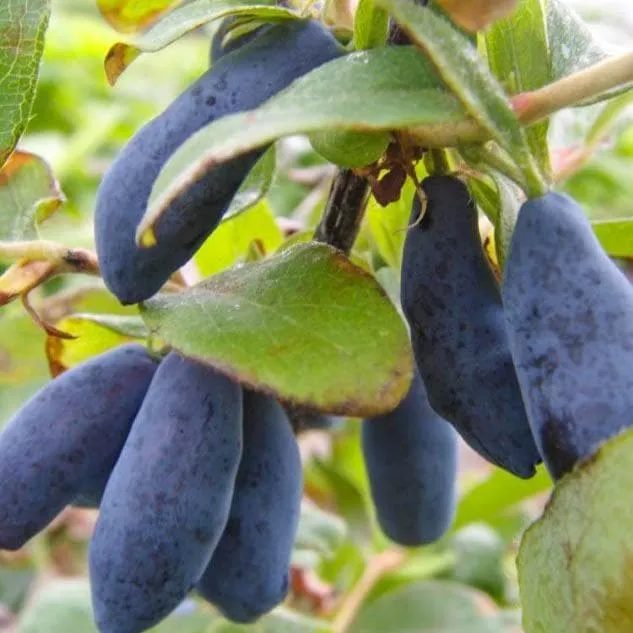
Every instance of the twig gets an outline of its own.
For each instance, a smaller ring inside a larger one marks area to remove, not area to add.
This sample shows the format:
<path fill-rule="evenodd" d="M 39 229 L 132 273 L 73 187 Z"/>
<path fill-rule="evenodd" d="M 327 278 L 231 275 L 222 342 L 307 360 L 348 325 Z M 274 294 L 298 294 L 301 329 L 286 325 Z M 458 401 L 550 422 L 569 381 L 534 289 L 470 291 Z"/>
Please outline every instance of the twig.
<path fill-rule="evenodd" d="M 401 550 L 389 549 L 377 555 L 370 560 L 363 574 L 351 593 L 349 593 L 343 601 L 330 627 L 333 633 L 346 633 L 364 602 L 367 596 L 379 580 L 386 574 L 397 568 L 407 560 L 407 553 Z"/>
<path fill-rule="evenodd" d="M 571 107 L 600 96 L 615 88 L 633 82 L 633 51 L 620 56 L 611 58 L 533 91 L 519 94 L 510 99 L 521 125 L 528 126 L 546 118 L 564 108 Z M 446 123 L 409 129 L 408 133 L 414 141 L 427 148 L 440 148 L 453 147 L 467 143 L 480 143 L 488 140 L 486 133 L 472 118 L 456 123 Z"/>
<path fill-rule="evenodd" d="M 33 240 L 31 241 L 9 242 L 0 241 L 0 260 L 9 261 L 46 261 L 54 263 L 59 267 L 59 272 L 78 272 L 86 274 L 99 275 L 99 268 L 96 255 L 87 249 L 77 248 L 69 248 L 56 242 L 41 240 Z"/>
<path fill-rule="evenodd" d="M 325 242 L 346 253 L 350 252 L 361 225 L 370 190 L 367 178 L 356 174 L 352 170 L 344 169 L 339 172 L 332 185 L 326 208 L 314 236 L 315 241 Z"/>
<path fill-rule="evenodd" d="M 368 179 L 348 169 L 341 169 L 335 179 L 331 188 L 325 211 L 315 232 L 314 240 L 327 243 L 349 254 L 357 236 L 361 226 L 370 192 L 370 187 Z M 394 21 L 391 21 L 387 43 L 391 45 L 403 45 L 410 44 L 409 38 Z"/>
<path fill-rule="evenodd" d="M 522 123 L 533 123 L 545 118 L 562 109 L 602 95 L 613 89 L 633 81 L 633 52 L 629 52 L 619 56 L 610 58 L 534 91 L 520 94 L 513 99 L 513 107 Z"/>

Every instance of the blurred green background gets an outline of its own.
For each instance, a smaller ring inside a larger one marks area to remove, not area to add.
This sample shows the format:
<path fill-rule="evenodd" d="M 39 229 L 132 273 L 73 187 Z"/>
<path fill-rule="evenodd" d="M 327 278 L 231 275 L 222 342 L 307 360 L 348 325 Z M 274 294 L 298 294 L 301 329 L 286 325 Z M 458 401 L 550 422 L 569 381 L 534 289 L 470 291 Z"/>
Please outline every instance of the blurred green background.
<path fill-rule="evenodd" d="M 205 605 L 192 598 L 156 630 L 166 633 L 254 630 L 262 632 L 328 631 L 333 617 L 336 633 L 437 632 L 466 633 L 520 631 L 514 558 L 522 530 L 539 514 L 550 484 L 543 471 L 532 481 L 521 481 L 485 465 L 464 447 L 461 456 L 461 498 L 455 525 L 449 535 L 435 546 L 405 552 L 394 547 L 376 530 L 360 448 L 358 420 L 349 420 L 331 432 L 312 431 L 299 436 L 306 467 L 306 505 L 296 549 L 292 591 L 287 605 L 251 628 L 229 625 Z M 139 58 L 112 89 L 106 83 L 102 61 L 109 46 L 118 39 L 89 0 L 55 0 L 32 121 L 20 147 L 42 155 L 52 167 L 69 202 L 42 226 L 42 236 L 68 245 L 92 248 L 92 211 L 97 186 L 110 161 L 127 139 L 207 68 L 209 37 L 202 29 L 158 53 Z M 95 511 L 69 508 L 42 534 L 17 553 L 0 552 L 0 633 L 94 633 L 86 575 L 86 547 L 95 518 Z M 307 229 L 313 226 L 323 205 L 331 172 L 303 138 L 284 140 L 278 153 L 279 172 L 254 225 L 272 249 L 281 239 L 265 221 L 271 212 Z M 561 185 L 584 204 L 592 218 L 633 216 L 633 126 L 625 115 L 592 158 Z M 46 352 L 59 354 L 16 302 L 0 310 L 0 424 L 50 375 Z M 134 314 L 135 308 L 122 309 L 96 280 L 77 277 L 55 279 L 34 293 L 33 304 L 48 321 L 55 322 L 73 312 L 102 312 Z M 591 108 L 558 114 L 550 130 L 555 162 L 582 141 L 599 109 Z M 585 0 L 578 6 L 601 33 L 623 40 L 631 37 L 632 25 L 618 17 L 629 8 L 615 3 L 592 3 Z M 205 272 L 212 272 L 248 254 L 248 242 L 232 248 L 235 231 L 224 234 L 226 254 L 222 260 L 201 262 Z M 359 240 L 359 256 L 389 264 L 387 252 L 371 253 L 365 232 Z M 342 630 L 335 615 L 358 596 L 360 606 Z M 391 270 L 384 267 L 380 279 L 388 289 L 397 287 Z M 367 588 L 363 582 L 375 573 L 379 580 Z M 79 354 L 95 352 L 90 346 Z"/>

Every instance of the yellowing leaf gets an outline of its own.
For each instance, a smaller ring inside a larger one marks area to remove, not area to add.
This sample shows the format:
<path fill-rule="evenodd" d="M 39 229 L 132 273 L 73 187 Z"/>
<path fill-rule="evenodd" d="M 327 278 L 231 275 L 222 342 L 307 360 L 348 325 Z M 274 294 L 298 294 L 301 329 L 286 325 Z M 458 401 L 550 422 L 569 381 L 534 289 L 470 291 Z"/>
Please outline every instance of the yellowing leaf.
<path fill-rule="evenodd" d="M 261 202 L 241 214 L 225 219 L 205 242 L 195 255 L 194 260 L 201 274 L 205 277 L 212 275 L 231 266 L 241 258 L 246 256 L 253 241 L 258 241 L 267 255 L 273 252 L 282 244 L 283 236 L 267 203 Z"/>
<path fill-rule="evenodd" d="M 48 335 L 46 342 L 46 354 L 49 364 L 49 368 L 52 376 L 56 376 L 96 355 L 103 353 L 117 346 L 146 336 L 146 331 L 140 317 L 128 316 L 76 314 L 63 319 L 56 324 L 57 328 L 75 337 L 71 340 Z"/>
<path fill-rule="evenodd" d="M 514 9 L 516 5 L 516 0 L 437 0 L 439 5 L 444 9 L 456 24 L 469 31 L 476 31 L 482 29 L 493 22 L 511 13 Z"/>
<path fill-rule="evenodd" d="M 144 30 L 162 15 L 182 2 L 182 0 L 97 0 L 97 6 L 106 21 L 115 29 L 123 33 L 131 33 Z"/>

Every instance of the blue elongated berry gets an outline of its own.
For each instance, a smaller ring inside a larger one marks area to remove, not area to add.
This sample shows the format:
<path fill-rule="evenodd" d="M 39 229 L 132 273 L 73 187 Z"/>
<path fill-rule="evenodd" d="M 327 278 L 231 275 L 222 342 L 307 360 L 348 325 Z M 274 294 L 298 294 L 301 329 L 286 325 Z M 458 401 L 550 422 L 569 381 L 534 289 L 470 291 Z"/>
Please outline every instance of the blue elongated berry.
<path fill-rule="evenodd" d="M 225 531 L 207 569 L 198 584 L 198 590 L 202 596 L 215 605 L 227 618 L 237 622 L 251 622 L 269 611 L 283 600 L 288 590 L 290 560 L 299 518 L 302 489 L 302 469 L 298 447 L 289 422 L 282 407 L 271 397 L 244 390 L 244 450 L 238 473 L 230 515 Z"/>
<path fill-rule="evenodd" d="M 104 177 L 98 191 L 95 215 L 95 235 L 98 258 L 105 283 L 123 304 L 142 302 L 158 291 L 172 273 L 187 262 L 216 227 L 245 177 L 266 148 L 247 153 L 215 168 L 170 204 L 155 226 L 156 246 L 141 249 L 135 242 L 136 229 L 146 210 L 152 187 L 161 169 L 176 149 L 201 128 L 223 116 L 255 108 L 288 86 L 291 82 L 326 62 L 342 54 L 343 50 L 327 30 L 318 21 L 286 21 L 266 29 L 254 39 L 242 38 L 236 50 L 220 59 L 161 114 L 142 128 L 122 150 Z"/>
<path fill-rule="evenodd" d="M 177 607 L 197 582 L 209 561 L 227 522 L 242 446 L 242 396 L 240 387 L 209 367 L 171 352 L 160 364 L 106 487 L 89 552 L 89 564 L 95 618 L 101 633 L 139 633 L 155 625 Z"/>
<path fill-rule="evenodd" d="M 437 540 L 449 529 L 454 513 L 456 496 L 457 432 L 430 407 L 424 385 L 416 371 L 410 390 L 401 403 L 391 413 L 362 421 L 362 447 L 373 500 L 379 524 L 386 535 L 399 544 L 407 546 L 420 546 Z"/>
<path fill-rule="evenodd" d="M 510 346 L 533 432 L 547 468 L 554 478 L 559 478 L 581 460 L 591 457 L 603 442 L 633 424 L 633 290 L 628 280 L 602 249 L 579 205 L 566 194 L 549 193 L 522 205 L 511 242 L 502 289 Z"/>
<path fill-rule="evenodd" d="M 113 349 L 73 368 L 51 381 L 30 399 L 9 422 L 0 435 L 0 549 L 17 549 L 41 530 L 67 505 L 94 481 L 106 478 L 117 459 L 156 369 L 157 364 L 140 344 L 128 344 Z"/>
<path fill-rule="evenodd" d="M 408 232 L 404 247 L 401 284 L 402 307 L 410 326 L 413 350 L 432 408 L 453 425 L 470 446 L 491 462 L 521 477 L 530 478 L 541 459 L 532 436 L 508 343 L 499 289 L 485 257 L 478 230 L 477 211 L 465 185 L 453 176 L 434 176 L 424 180 L 422 185 L 427 198 L 425 214 L 420 222 L 420 201 L 415 197 L 411 219 L 413 226 Z"/>

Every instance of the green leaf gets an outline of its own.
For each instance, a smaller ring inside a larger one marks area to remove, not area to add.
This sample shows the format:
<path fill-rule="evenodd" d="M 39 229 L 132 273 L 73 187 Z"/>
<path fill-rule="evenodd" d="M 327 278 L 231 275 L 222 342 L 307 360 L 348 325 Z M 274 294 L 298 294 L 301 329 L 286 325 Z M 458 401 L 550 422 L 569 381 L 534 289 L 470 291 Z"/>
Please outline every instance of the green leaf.
<path fill-rule="evenodd" d="M 0 241 L 15 241 L 36 239 L 38 235 L 37 224 L 44 220 L 57 210 L 65 200 L 58 183 L 46 162 L 36 155 L 22 151 L 15 151 L 0 170 Z"/>
<path fill-rule="evenodd" d="M 211 21 L 216 20 L 232 15 L 262 19 L 266 21 L 289 19 L 296 19 L 298 16 L 296 12 L 288 8 L 277 6 L 271 1 L 235 0 L 193 0 L 176 8 L 157 21 L 150 29 L 130 43 L 116 42 L 107 53 L 105 63 L 108 79 L 112 85 L 128 66 L 143 53 L 161 50 L 187 33 Z"/>
<path fill-rule="evenodd" d="M 231 266 L 246 256 L 253 241 L 258 240 L 265 253 L 272 253 L 283 243 L 283 235 L 267 203 L 263 201 L 241 214 L 233 217 L 225 218 L 197 252 L 193 258 L 201 275 L 205 277 L 215 274 Z"/>
<path fill-rule="evenodd" d="M 276 152 L 274 144 L 261 156 L 249 173 L 233 198 L 226 212 L 223 217 L 226 219 L 239 214 L 254 206 L 264 198 L 271 186 L 275 172 L 276 166 Z"/>
<path fill-rule="evenodd" d="M 546 12 L 546 0 L 522 0 L 510 17 L 497 21 L 485 32 L 485 41 L 488 63 L 494 74 L 511 95 L 537 89 L 549 83 L 551 76 L 549 60 L 549 45 L 547 35 Z M 529 147 L 544 174 L 551 174 L 551 169 L 547 137 L 549 122 L 546 120 L 529 127 L 525 131 Z"/>
<path fill-rule="evenodd" d="M 485 595 L 452 582 L 436 581 L 420 581 L 401 586 L 364 606 L 350 628 L 348 633 L 438 633 L 442 631 L 458 633 L 501 633 L 503 629 L 489 619 L 489 612 L 495 608 Z"/>
<path fill-rule="evenodd" d="M 534 166 L 525 135 L 507 97 L 502 88 L 486 66 L 471 43 L 450 21 L 439 14 L 417 4 L 412 0 L 378 0 L 379 4 L 388 10 L 401 27 L 405 29 L 414 43 L 424 50 L 438 70 L 443 80 L 460 100 L 469 114 L 513 157 L 517 164 L 528 176 L 534 172 Z"/>
<path fill-rule="evenodd" d="M 597 220 L 592 222 L 593 229 L 601 244 L 611 257 L 633 258 L 633 217 L 629 218 L 609 220 Z"/>
<path fill-rule="evenodd" d="M 94 621 L 91 603 L 90 585 L 87 580 L 79 579 L 57 579 L 45 584 L 36 594 L 20 617 L 17 633 L 99 633 Z M 187 601 L 156 627 L 150 629 L 151 633 L 205 633 L 214 618 L 211 614 L 198 612 L 195 603 Z"/>
<path fill-rule="evenodd" d="M 363 167 L 375 162 L 383 155 L 391 141 L 391 137 L 388 133 L 376 132 L 363 132 L 332 130 L 323 130 L 309 134 L 309 139 L 314 149 L 327 160 L 339 166 L 348 168 Z"/>
<path fill-rule="evenodd" d="M 317 553 L 321 556 L 330 556 L 341 546 L 347 535 L 347 528 L 345 522 L 338 516 L 321 509 L 313 503 L 303 501 L 298 529 L 294 546 L 295 550 L 309 550 Z"/>
<path fill-rule="evenodd" d="M 354 25 L 353 44 L 355 49 L 360 50 L 369 49 L 381 46 L 385 43 L 387 37 L 389 24 L 389 17 L 387 12 L 383 9 L 376 7 L 374 0 L 360 0 L 356 9 L 354 20 Z"/>
<path fill-rule="evenodd" d="M 349 529 L 350 535 L 356 545 L 365 546 L 371 542 L 372 532 L 365 497 L 357 484 L 345 473 L 339 472 L 332 464 L 316 459 L 313 464 L 315 472 L 327 483 L 328 490 L 333 496 L 336 510 L 344 519 Z"/>
<path fill-rule="evenodd" d="M 30 562 L 26 564 L 22 561 L 12 564 L 7 564 L 5 561 L 0 568 L 0 604 L 11 610 L 14 613 L 20 609 L 32 586 L 37 577 L 38 571 Z"/>
<path fill-rule="evenodd" d="M 528 529 L 523 539 L 518 558 L 519 579 L 523 609 L 523 623 L 526 633 L 569 631 L 576 633 L 628 633 L 633 629 L 633 508 L 629 496 L 633 447 L 633 431 L 629 430 L 605 443 L 593 457 L 578 466 L 558 483 L 541 519 Z"/>
<path fill-rule="evenodd" d="M 86 580 L 64 579 L 48 583 L 41 588 L 19 618 L 18 633 L 99 633 L 94 623 L 91 605 L 90 586 Z"/>
<path fill-rule="evenodd" d="M 496 600 L 501 602 L 504 598 L 506 590 L 507 579 L 504 574 L 503 565 L 503 560 L 506 553 L 506 544 L 497 531 L 483 523 L 469 525 L 455 534 L 450 542 L 450 546 L 455 556 L 455 564 L 445 577 L 485 592 Z"/>
<path fill-rule="evenodd" d="M 591 148 L 595 148 L 615 125 L 618 121 L 619 117 L 633 104 L 633 90 L 614 98 L 604 105 L 593 123 L 586 136 L 585 145 Z"/>
<path fill-rule="evenodd" d="M 253 623 L 242 625 L 221 620 L 208 629 L 207 633 L 330 633 L 329 624 L 325 621 L 308 617 L 282 607 L 277 609 L 272 613 L 260 619 Z"/>
<path fill-rule="evenodd" d="M 499 201 L 498 216 L 495 225 L 495 249 L 500 270 L 504 271 L 505 260 L 509 249 L 513 231 L 518 216 L 519 210 L 525 199 L 523 193 L 517 185 L 505 176 L 499 173 L 494 173 L 492 177 L 496 184 L 499 197 Z"/>
<path fill-rule="evenodd" d="M 158 296 L 143 304 L 141 312 L 151 330 L 184 354 L 198 358 L 220 369 L 240 382 L 271 392 L 281 399 L 342 415 L 373 415 L 393 409 L 404 396 L 412 378 L 412 359 L 406 328 L 393 306 L 375 280 L 341 253 L 326 245 L 313 243 L 294 247 L 274 257 L 225 271 L 182 293 Z"/>
<path fill-rule="evenodd" d="M 0 169 L 15 147 L 27 124 L 30 116 L 38 77 L 40 61 L 44 44 L 44 38 L 50 15 L 50 0 L 4 0 L 0 5 L 0 90 Z"/>
<path fill-rule="evenodd" d="M 606 59 L 622 51 L 597 40 L 589 28 L 565 0 L 548 0 L 547 9 L 547 25 L 551 64 L 551 74 L 550 81 L 556 81 Z M 587 105 L 605 100 L 622 93 L 631 88 L 631 84 L 618 88 L 577 105 Z"/>
<path fill-rule="evenodd" d="M 490 476 L 470 490 L 461 498 L 457 510 L 456 516 L 451 530 L 455 531 L 471 523 L 485 522 L 493 524 L 497 518 L 511 510 L 519 503 L 550 489 L 553 483 L 542 466 L 537 469 L 537 474 L 529 480 L 520 479 L 500 469 L 495 469 Z"/>
<path fill-rule="evenodd" d="M 169 159 L 154 184 L 146 214 L 142 222 L 143 229 L 148 229 L 172 201 L 220 163 L 289 135 L 323 130 L 390 131 L 394 129 L 428 125 L 455 125 L 466 120 L 465 111 L 454 96 L 448 93 L 434 70 L 421 54 L 412 47 L 384 47 L 348 55 L 323 65 L 295 82 L 288 88 L 255 110 L 223 117 L 191 136 Z"/>
<path fill-rule="evenodd" d="M 499 209 L 500 203 L 497 189 L 484 178 L 474 177 L 468 178 L 468 186 L 477 204 L 493 225 L 497 223 L 499 215 Z"/>

